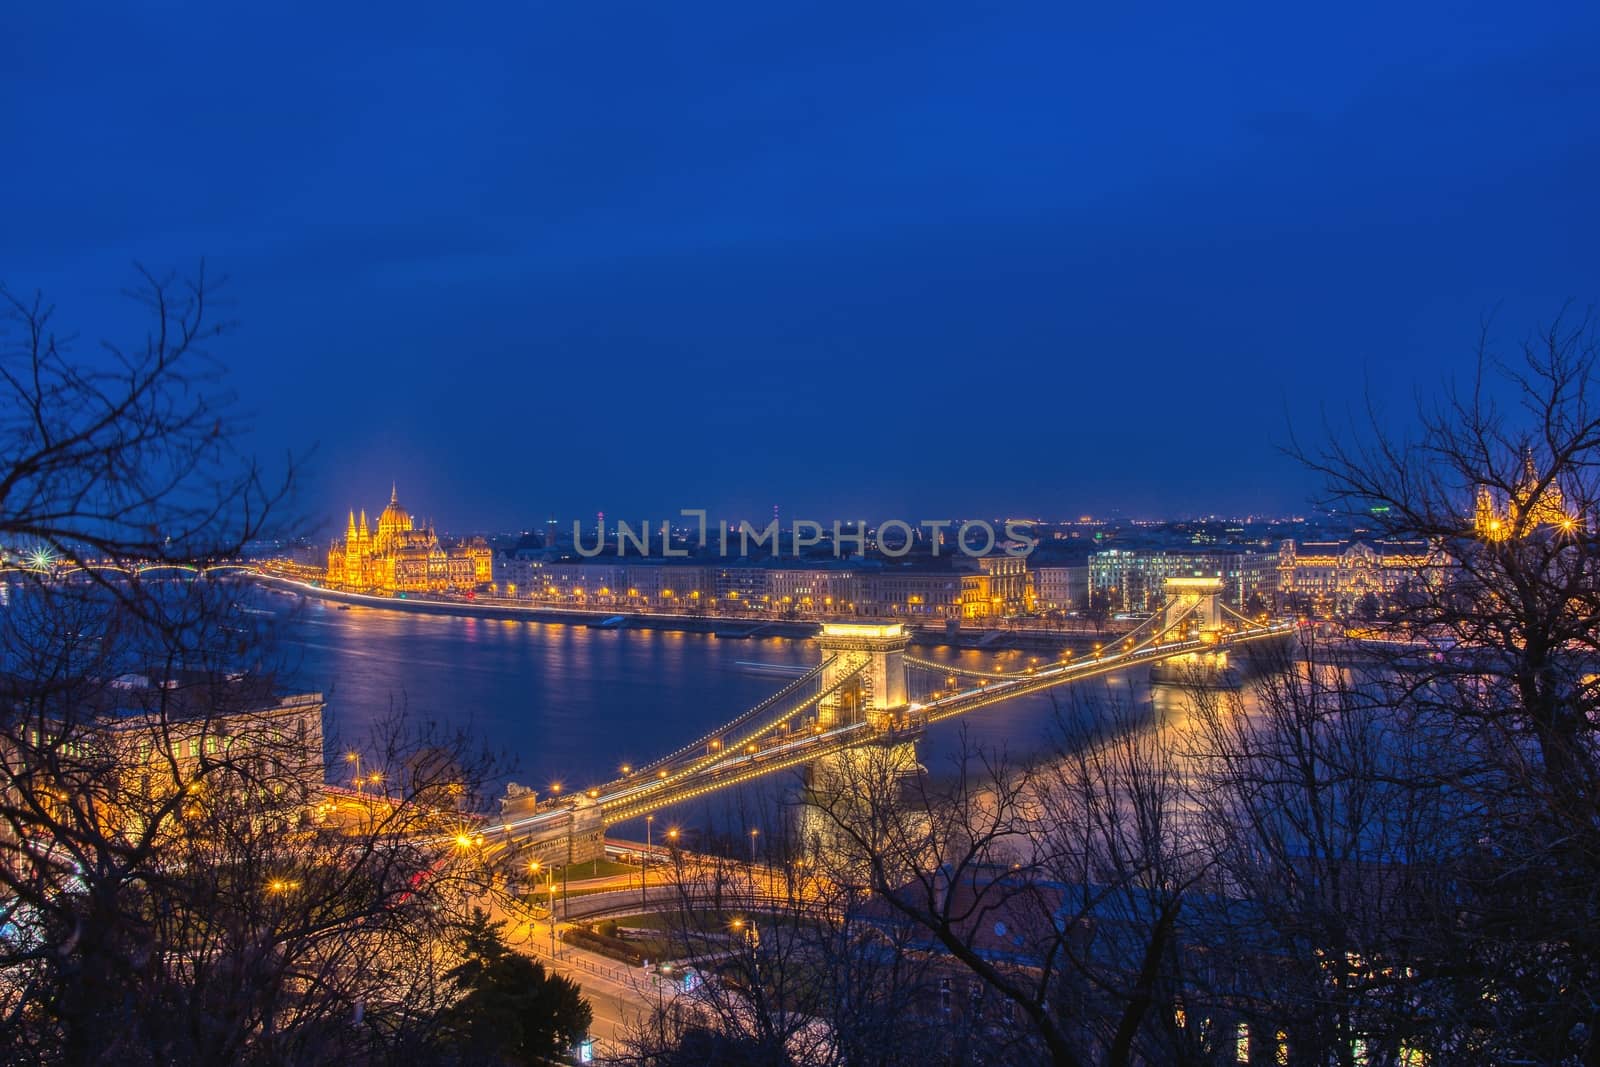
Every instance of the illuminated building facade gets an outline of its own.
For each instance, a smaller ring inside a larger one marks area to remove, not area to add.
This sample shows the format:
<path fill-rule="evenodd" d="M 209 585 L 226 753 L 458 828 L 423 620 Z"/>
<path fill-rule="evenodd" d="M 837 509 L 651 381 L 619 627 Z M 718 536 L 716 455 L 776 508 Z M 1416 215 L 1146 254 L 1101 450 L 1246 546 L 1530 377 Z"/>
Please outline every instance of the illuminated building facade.
<path fill-rule="evenodd" d="M 1017 615 L 1032 610 L 1034 598 L 1032 578 L 1024 557 L 996 554 L 975 559 L 976 569 L 974 573 L 964 574 L 961 579 L 961 603 L 962 617 L 968 619 L 994 618 Z"/>
<path fill-rule="evenodd" d="M 320 693 L 279 694 L 259 679 L 158 667 L 146 675 L 122 674 L 101 689 L 85 694 L 64 717 L 30 704 L 32 727 L 0 742 L 0 754 L 12 767 L 38 766 L 39 794 L 52 798 L 81 789 L 81 776 L 90 770 L 106 787 L 94 814 L 106 831 L 133 836 L 145 832 L 150 816 L 185 795 L 185 809 L 208 803 L 213 796 L 231 796 L 230 803 L 248 802 L 250 823 L 257 829 L 291 829 L 313 817 L 324 788 L 323 723 L 324 701 Z"/>
<path fill-rule="evenodd" d="M 1167 579 L 1215 578 L 1223 580 L 1223 599 L 1237 607 L 1252 606 L 1259 600 L 1269 604 L 1279 579 L 1280 559 L 1269 553 L 1214 551 L 1184 551 L 1112 549 L 1092 554 L 1088 562 L 1088 589 L 1113 611 L 1144 612 L 1156 609 L 1166 600 L 1164 589 Z"/>
<path fill-rule="evenodd" d="M 380 515 L 375 530 L 369 524 L 365 510 L 351 513 L 345 538 L 330 545 L 325 579 L 331 587 L 384 593 L 468 591 L 492 580 L 493 554 L 487 543 L 479 537 L 450 548 L 443 547 L 432 526 L 416 527 L 410 514 L 399 504 L 395 487 L 389 503 Z"/>
<path fill-rule="evenodd" d="M 1357 612 L 1370 594 L 1380 604 L 1414 586 L 1419 587 L 1437 573 L 1442 561 L 1421 542 L 1304 542 L 1285 541 L 1281 544 L 1278 559 L 1280 601 L 1284 606 L 1317 614 L 1349 614 Z"/>
<path fill-rule="evenodd" d="M 837 614 L 854 614 L 854 602 L 859 598 L 858 576 L 846 567 L 783 567 L 770 570 L 768 581 L 768 590 L 776 609 L 782 612 Z"/>
<path fill-rule="evenodd" d="M 1523 469 L 1503 507 L 1496 499 L 1499 494 L 1486 485 L 1477 486 L 1474 504 L 1473 528 L 1476 536 L 1485 541 L 1502 541 L 1515 535 L 1524 536 L 1542 528 L 1572 531 L 1578 524 L 1576 518 L 1569 513 L 1560 487 L 1552 480 L 1542 487 L 1531 450 L 1524 450 Z"/>
<path fill-rule="evenodd" d="M 259 825 L 288 830 L 311 816 L 324 788 L 323 723 L 324 701 L 320 693 L 270 696 L 253 705 L 213 710 L 198 719 L 173 721 L 168 715 L 143 711 L 126 714 L 112 731 L 125 783 L 146 802 L 158 802 L 200 778 L 207 764 L 225 760 L 233 770 L 227 778 L 233 788 L 267 790 L 252 817 Z M 142 827 L 138 817 L 130 814 L 129 829 L 135 833 Z"/>
<path fill-rule="evenodd" d="M 510 597 L 538 595 L 545 587 L 544 568 L 548 560 L 546 550 L 533 548 L 518 548 L 496 556 L 493 561 L 493 580 L 496 594 Z"/>
<path fill-rule="evenodd" d="M 961 618 L 962 605 L 962 575 L 952 571 L 880 569 L 861 570 L 854 598 L 855 614 L 877 617 L 910 616 L 925 616 L 937 619 Z"/>
<path fill-rule="evenodd" d="M 495 590 L 499 595 L 562 606 L 776 615 L 961 618 L 964 581 L 977 577 L 948 568 L 930 569 L 863 564 L 811 566 L 743 564 L 723 566 L 655 561 L 546 561 L 530 553 L 526 559 L 504 554 L 496 562 Z M 1020 560 L 1008 564 L 1000 594 L 1012 605 L 1026 589 L 1027 574 L 1015 575 Z M 992 610 L 990 586 L 984 585 L 985 604 Z"/>

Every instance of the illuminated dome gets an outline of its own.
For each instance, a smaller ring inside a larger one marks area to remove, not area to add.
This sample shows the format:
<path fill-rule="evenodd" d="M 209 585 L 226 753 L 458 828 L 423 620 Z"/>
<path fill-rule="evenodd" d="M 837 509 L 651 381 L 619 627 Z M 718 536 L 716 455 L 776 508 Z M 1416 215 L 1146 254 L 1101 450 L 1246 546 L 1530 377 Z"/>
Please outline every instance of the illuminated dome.
<path fill-rule="evenodd" d="M 379 517 L 378 528 L 380 536 L 387 534 L 399 532 L 410 532 L 413 528 L 412 519 L 408 512 L 398 504 L 397 495 L 397 486 L 393 486 L 390 501 Z"/>

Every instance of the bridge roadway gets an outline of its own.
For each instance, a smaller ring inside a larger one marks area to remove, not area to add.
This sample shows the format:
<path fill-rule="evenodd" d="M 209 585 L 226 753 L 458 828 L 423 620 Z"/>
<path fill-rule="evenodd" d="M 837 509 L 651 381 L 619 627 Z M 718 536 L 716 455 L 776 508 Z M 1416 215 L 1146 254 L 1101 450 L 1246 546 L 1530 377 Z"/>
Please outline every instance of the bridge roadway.
<path fill-rule="evenodd" d="M 1194 652 L 1211 652 L 1293 633 L 1295 623 L 1284 621 L 1221 636 L 1215 641 L 1191 639 L 1141 645 L 1121 652 L 1041 668 L 1015 676 L 986 679 L 974 688 L 910 706 L 902 722 L 885 730 L 861 720 L 798 737 L 778 736 L 756 746 L 752 752 L 744 744 L 698 760 L 691 771 L 652 780 L 634 774 L 589 791 L 590 799 L 599 806 L 603 823 L 612 825 L 793 767 L 875 740 L 917 735 L 924 727 L 1004 701 L 1077 681 Z M 486 839 L 539 835 L 566 825 L 571 810 L 563 803 L 529 815 L 485 826 L 481 831 Z"/>
<path fill-rule="evenodd" d="M 256 565 L 240 561 L 222 561 L 205 564 L 174 562 L 127 564 L 108 562 L 74 565 L 61 564 L 52 558 L 41 557 L 19 563 L 0 564 L 0 574 L 15 573 L 47 578 L 66 577 L 76 574 L 101 573 L 107 572 L 135 576 L 164 572 L 180 572 L 196 576 L 227 572 L 256 574 L 261 573 Z"/>

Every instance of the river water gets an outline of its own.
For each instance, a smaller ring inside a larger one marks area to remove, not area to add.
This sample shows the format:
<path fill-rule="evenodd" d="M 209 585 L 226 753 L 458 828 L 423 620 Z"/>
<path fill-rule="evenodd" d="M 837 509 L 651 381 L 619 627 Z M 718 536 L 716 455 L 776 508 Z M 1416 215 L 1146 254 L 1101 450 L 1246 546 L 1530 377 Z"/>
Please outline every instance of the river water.
<path fill-rule="evenodd" d="M 648 762 L 711 730 L 780 688 L 799 671 L 820 661 L 815 642 L 788 638 L 726 639 L 711 635 L 639 630 L 599 630 L 576 625 L 430 615 L 275 596 L 266 599 L 285 618 L 288 680 L 297 688 L 326 694 L 331 752 L 360 746 L 373 726 L 400 708 L 413 720 L 465 727 L 505 759 L 506 777 L 545 792 L 553 781 L 575 790 L 612 779 L 622 765 Z M 1087 680 L 1051 694 L 1019 698 L 931 728 L 921 747 L 923 764 L 936 774 L 966 745 L 977 744 L 1025 756 L 1052 742 L 1058 713 L 1080 714 L 1109 700 L 1129 700 L 1148 708 L 1152 699 L 1141 669 L 1136 675 Z M 939 647 L 914 649 L 923 658 L 981 669 L 1018 670 L 1037 660 L 1035 653 L 961 651 Z M 943 679 L 927 678 L 922 685 L 942 685 Z"/>

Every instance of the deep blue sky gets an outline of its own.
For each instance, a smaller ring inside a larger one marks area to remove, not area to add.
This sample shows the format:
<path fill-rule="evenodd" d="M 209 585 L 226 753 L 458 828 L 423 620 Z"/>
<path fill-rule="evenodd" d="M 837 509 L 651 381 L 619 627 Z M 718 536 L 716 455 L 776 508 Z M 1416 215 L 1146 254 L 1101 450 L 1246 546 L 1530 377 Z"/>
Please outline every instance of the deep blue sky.
<path fill-rule="evenodd" d="M 506 5 L 310 5 L 14 5 L 0 33 L 0 277 L 16 289 L 44 288 L 89 340 L 117 323 L 108 311 L 132 261 L 181 266 L 203 255 L 228 275 L 237 333 L 221 348 L 256 416 L 263 449 L 318 442 L 301 503 L 314 514 L 381 506 L 396 475 L 406 502 L 451 527 L 511 527 L 556 513 L 655 516 L 689 505 L 809 515 L 1236 511 L 1301 507 L 1310 484 L 1279 454 L 1287 414 L 1314 431 L 1320 405 L 1341 412 L 1368 387 L 1394 406 L 1466 369 L 1481 318 L 1509 345 L 1571 301 L 1600 299 L 1600 9 L 1593 5 L 1174 6 L 1074 5 L 510 4 Z"/>

